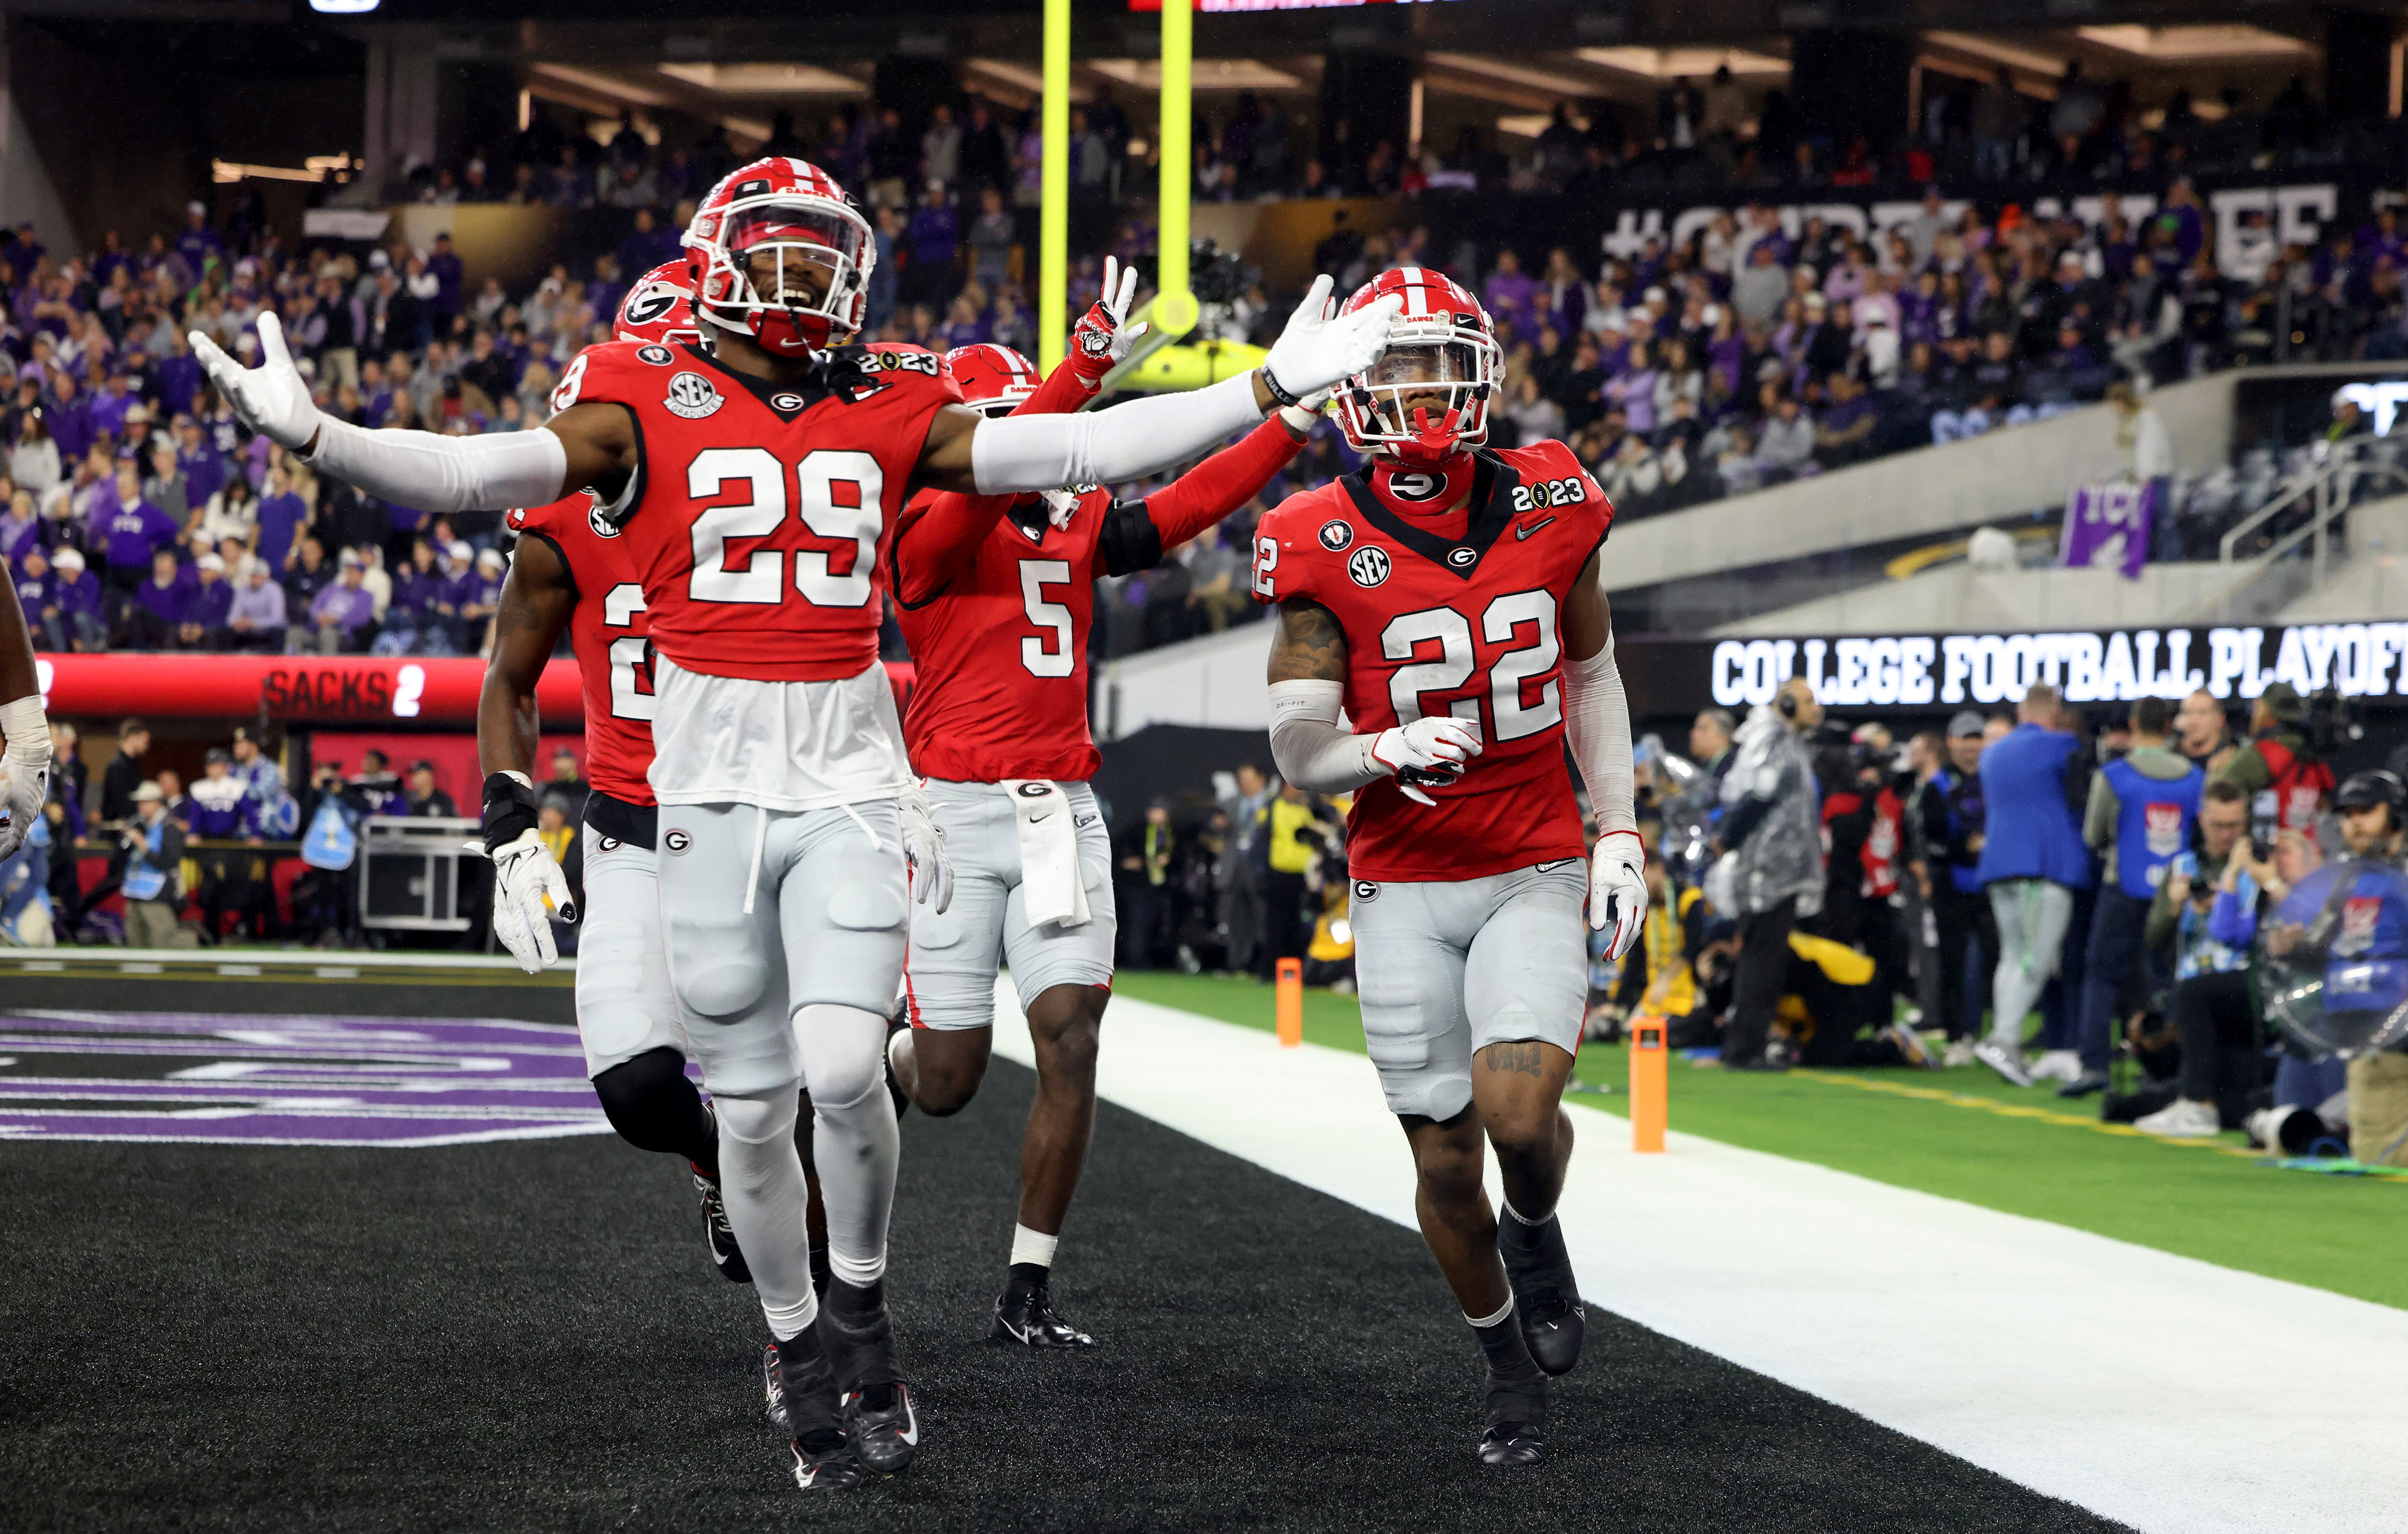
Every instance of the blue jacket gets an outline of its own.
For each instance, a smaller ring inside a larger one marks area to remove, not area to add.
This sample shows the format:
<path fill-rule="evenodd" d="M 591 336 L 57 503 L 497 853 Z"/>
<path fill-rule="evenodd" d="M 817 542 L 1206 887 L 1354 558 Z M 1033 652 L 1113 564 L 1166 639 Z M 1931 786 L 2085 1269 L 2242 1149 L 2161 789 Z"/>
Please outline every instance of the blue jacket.
<path fill-rule="evenodd" d="M 1977 873 L 1983 885 L 2013 878 L 2040 878 L 2072 888 L 2088 888 L 2093 883 L 2092 856 L 2083 841 L 2075 811 L 2068 802 L 2067 774 L 2079 742 L 2070 733 L 2047 731 L 2028 722 L 1984 751 L 1979 766 L 1987 821 Z"/>
<path fill-rule="evenodd" d="M 2100 771 L 2117 803 L 2114 870 L 2116 881 L 2126 894 L 2139 901 L 2149 901 L 2164 879 L 2168 866 L 2189 846 L 2205 775 L 2194 765 L 2184 778 L 2170 781 L 2150 776 L 2124 759 L 2110 763 Z"/>
<path fill-rule="evenodd" d="M 2305 876 L 2282 902 L 2269 921 L 2302 926 L 2315 934 L 2330 912 L 2338 916 L 2329 933 L 2323 1004 L 2327 1010 L 2386 1011 L 2408 1001 L 2408 879 L 2388 867 L 2354 859 L 2324 866 Z M 2337 885 L 2345 874 L 2352 886 L 2336 905 Z"/>

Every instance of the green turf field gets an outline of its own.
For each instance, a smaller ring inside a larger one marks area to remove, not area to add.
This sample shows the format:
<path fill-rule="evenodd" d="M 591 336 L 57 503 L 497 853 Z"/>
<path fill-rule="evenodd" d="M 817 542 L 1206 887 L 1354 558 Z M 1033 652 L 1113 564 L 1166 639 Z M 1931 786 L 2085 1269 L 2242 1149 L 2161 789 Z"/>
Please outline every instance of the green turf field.
<path fill-rule="evenodd" d="M 1740 1074 L 1694 1068 L 1673 1060 L 1669 1112 L 1672 1129 L 2167 1251 L 2394 1306 L 2408 1307 L 2408 1182 L 2286 1173 L 2260 1165 L 2237 1132 L 2212 1142 L 2163 1142 L 2095 1120 L 2096 1104 L 2061 1102 L 2048 1087 L 2017 1090 L 1980 1066 L 1941 1072 L 1898 1070 Z M 1125 971 L 1113 983 L 1121 994 L 1268 1030 L 1273 1024 L 1271 987 L 1252 981 Z M 1309 1042 L 1361 1053 L 1363 1044 L 1354 997 L 1308 990 L 1304 1027 Z M 1612 1086 L 1611 1095 L 1575 1095 L 1567 1101 L 1622 1114 L 1627 1056 L 1620 1046 L 1589 1045 L 1581 1055 L 1579 1079 Z"/>

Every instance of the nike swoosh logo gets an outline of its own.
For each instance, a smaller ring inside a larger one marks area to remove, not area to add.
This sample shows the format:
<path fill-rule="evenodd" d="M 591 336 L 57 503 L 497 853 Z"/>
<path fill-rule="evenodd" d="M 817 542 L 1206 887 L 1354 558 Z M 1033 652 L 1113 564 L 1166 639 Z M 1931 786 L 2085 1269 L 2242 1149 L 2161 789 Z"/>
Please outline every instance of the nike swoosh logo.
<path fill-rule="evenodd" d="M 1536 865 L 1536 872 L 1548 872 L 1570 865 L 1577 859 L 1565 859 L 1545 862 Z"/>
<path fill-rule="evenodd" d="M 1028 817 L 1031 824 L 1039 823 L 1052 817 L 1052 811 L 1045 814 Z"/>
<path fill-rule="evenodd" d="M 1517 541 L 1525 540 L 1557 519 L 1552 515 L 1530 524 L 1516 524 L 1515 534 Z"/>

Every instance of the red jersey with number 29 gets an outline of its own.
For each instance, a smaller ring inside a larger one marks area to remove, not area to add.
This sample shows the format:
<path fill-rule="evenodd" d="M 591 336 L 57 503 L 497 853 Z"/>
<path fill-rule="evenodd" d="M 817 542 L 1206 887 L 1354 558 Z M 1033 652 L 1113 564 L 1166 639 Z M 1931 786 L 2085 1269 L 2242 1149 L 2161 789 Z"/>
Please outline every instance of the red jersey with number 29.
<path fill-rule="evenodd" d="M 552 547 L 568 577 L 573 599 L 568 633 L 580 668 L 588 754 L 586 772 L 592 786 L 613 799 L 646 807 L 656 802 L 647 776 L 654 753 L 652 725 L 656 703 L 647 651 L 648 618 L 642 587 L 636 575 L 624 534 L 599 517 L 592 495 L 580 492 L 547 505 L 509 512 L 506 521 L 523 537 L 538 538 Z"/>
<path fill-rule="evenodd" d="M 789 388 L 731 372 L 697 346 L 614 342 L 589 348 L 572 362 L 552 401 L 555 411 L 590 401 L 620 404 L 636 417 L 639 462 L 624 494 L 624 538 L 651 613 L 651 638 L 660 653 L 694 674 L 776 682 L 833 680 L 857 675 L 877 660 L 880 547 L 903 502 L 936 411 L 961 397 L 938 355 L 914 347 L 837 351 L 804 383 Z"/>
<path fill-rule="evenodd" d="M 1380 503 L 1361 474 L 1288 498 L 1257 528 L 1253 590 L 1258 601 L 1309 600 L 1330 610 L 1343 629 L 1349 655 L 1343 706 L 1354 731 L 1371 733 L 1442 713 L 1478 721 L 1484 748 L 1456 784 L 1427 788 L 1435 806 L 1408 800 L 1393 778 L 1381 777 L 1358 792 L 1349 817 L 1348 871 L 1354 879 L 1412 882 L 1469 880 L 1585 853 L 1563 746 L 1560 616 L 1581 572 L 1606 537 L 1613 512 L 1602 491 L 1563 443 L 1547 441 L 1524 448 L 1478 452 L 1470 496 L 1463 510 L 1426 517 L 1401 515 Z"/>

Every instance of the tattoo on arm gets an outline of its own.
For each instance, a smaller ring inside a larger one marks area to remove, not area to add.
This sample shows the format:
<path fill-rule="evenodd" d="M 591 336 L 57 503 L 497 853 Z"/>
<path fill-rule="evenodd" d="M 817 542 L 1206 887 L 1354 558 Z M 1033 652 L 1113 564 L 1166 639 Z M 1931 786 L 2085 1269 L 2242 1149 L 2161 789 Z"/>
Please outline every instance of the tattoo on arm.
<path fill-rule="evenodd" d="M 1542 1078 L 1544 1074 L 1541 1045 L 1534 1042 L 1509 1042 L 1491 1044 L 1481 1052 L 1486 1068 L 1491 1072 L 1525 1073 Z"/>
<path fill-rule="evenodd" d="M 1294 597 L 1279 604 L 1279 628 L 1268 667 L 1269 683 L 1296 680 L 1345 680 L 1349 665 L 1343 627 L 1329 609 L 1308 600 Z"/>
<path fill-rule="evenodd" d="M 544 618 L 516 581 L 505 582 L 495 615 L 497 630 L 501 632 L 538 632 L 546 627 Z"/>

